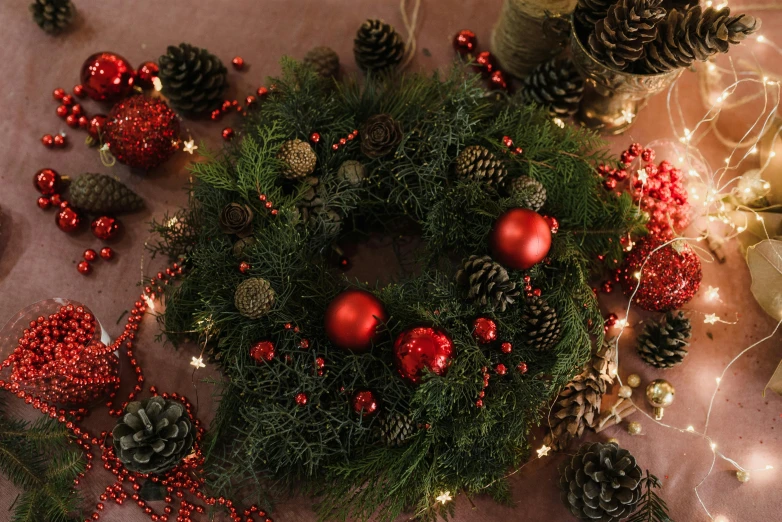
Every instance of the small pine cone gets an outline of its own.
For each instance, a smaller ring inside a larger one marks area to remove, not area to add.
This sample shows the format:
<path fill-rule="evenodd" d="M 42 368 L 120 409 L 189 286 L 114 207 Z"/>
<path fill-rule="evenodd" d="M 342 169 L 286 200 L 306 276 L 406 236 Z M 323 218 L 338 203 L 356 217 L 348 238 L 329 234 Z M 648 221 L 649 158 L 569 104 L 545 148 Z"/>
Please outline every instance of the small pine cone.
<path fill-rule="evenodd" d="M 39 27 L 49 34 L 55 34 L 61 32 L 71 25 L 76 11 L 74 6 L 70 0 L 35 0 L 29 7 L 35 21 Z"/>
<path fill-rule="evenodd" d="M 237 240 L 232 247 L 232 253 L 235 258 L 240 259 L 246 259 L 246 255 L 245 250 L 258 242 L 253 236 L 248 236 Z"/>
<path fill-rule="evenodd" d="M 526 345 L 538 350 L 546 350 L 554 347 L 560 339 L 561 329 L 556 310 L 552 307 L 543 299 L 539 297 L 530 297 L 526 301 L 522 319 L 526 329 L 524 337 L 524 341 Z"/>
<path fill-rule="evenodd" d="M 401 413 L 393 412 L 388 415 L 384 416 L 379 419 L 379 437 L 382 443 L 389 447 L 397 447 L 401 446 L 414 434 L 416 429 L 409 417 Z"/>
<path fill-rule="evenodd" d="M 144 205 L 143 200 L 124 184 L 110 176 L 102 174 L 86 173 L 76 178 L 69 186 L 69 200 L 73 206 L 93 214 L 115 214 L 140 210 Z"/>
<path fill-rule="evenodd" d="M 358 161 L 354 160 L 345 160 L 340 166 L 337 173 L 337 178 L 341 181 L 347 182 L 351 186 L 359 186 L 363 181 L 366 176 L 366 167 Z"/>
<path fill-rule="evenodd" d="M 257 319 L 268 313 L 271 309 L 274 303 L 276 295 L 269 282 L 261 278 L 249 278 L 242 282 L 236 289 L 234 297 L 234 303 L 240 314 L 251 319 Z"/>
<path fill-rule="evenodd" d="M 286 179 L 295 180 L 309 176 L 314 172 L 317 161 L 317 157 L 310 144 L 299 139 L 294 139 L 283 142 L 277 154 L 276 158 L 284 162 L 287 167 L 282 174 Z"/>
<path fill-rule="evenodd" d="M 644 55 L 644 46 L 657 38 L 657 26 L 665 17 L 665 10 L 660 7 L 661 0 L 621 0 L 610 7 L 605 18 L 598 21 L 589 37 L 588 43 L 596 59 L 611 67 L 615 67 L 621 70 L 625 69 Z"/>
<path fill-rule="evenodd" d="M 307 223 L 313 217 L 315 213 L 323 210 L 324 206 L 324 200 L 322 196 L 322 184 L 321 186 L 317 177 L 308 177 L 303 180 L 304 187 L 306 187 L 302 195 L 301 199 L 296 202 L 296 207 L 300 214 L 303 222 Z"/>
<path fill-rule="evenodd" d="M 637 350 L 642 359 L 647 363 L 657 368 L 666 369 L 682 363 L 684 358 L 688 354 L 687 348 L 689 344 L 691 335 L 691 324 L 689 319 L 681 312 L 668 311 L 662 321 L 649 323 L 638 337 L 637 344 Z"/>
<path fill-rule="evenodd" d="M 467 147 L 461 151 L 456 160 L 456 173 L 458 178 L 473 181 L 482 181 L 489 185 L 497 186 L 501 186 L 507 174 L 507 171 L 502 161 L 486 148 L 479 145 L 473 145 Z"/>
<path fill-rule="evenodd" d="M 308 65 L 320 76 L 324 78 L 334 78 L 338 76 L 340 67 L 339 56 L 334 50 L 329 47 L 323 46 L 312 48 L 304 57 L 302 62 Z"/>
<path fill-rule="evenodd" d="M 617 0 L 578 0 L 574 13 L 576 20 L 585 28 L 592 29 L 598 21 L 605 17 L 610 6 L 614 4 Z"/>
<path fill-rule="evenodd" d="M 182 42 L 179 46 L 169 46 L 165 55 L 160 56 L 158 61 L 160 69 L 159 76 L 162 86 L 162 93 L 169 101 L 172 106 L 182 111 L 195 114 L 203 113 L 217 106 L 221 101 L 222 94 L 227 86 L 227 70 L 220 59 L 206 50 Z"/>
<path fill-rule="evenodd" d="M 528 176 L 521 176 L 511 180 L 507 186 L 508 192 L 513 196 L 518 199 L 521 205 L 537 212 L 542 208 L 546 201 L 546 189 L 540 182 Z"/>
<path fill-rule="evenodd" d="M 403 42 L 393 27 L 380 20 L 369 19 L 365 21 L 359 29 L 354 40 L 354 56 L 357 64 L 363 71 L 381 71 L 393 69 L 398 66 L 404 57 L 405 47 Z"/>
<path fill-rule="evenodd" d="M 519 293 L 515 282 L 511 281 L 505 268 L 496 262 L 489 256 L 479 256 L 473 255 L 463 261 L 461 268 L 456 272 L 456 280 L 458 284 L 468 288 L 468 298 L 485 306 L 504 312 L 509 304 L 513 304 Z"/>
<path fill-rule="evenodd" d="M 584 81 L 569 58 L 558 57 L 539 64 L 522 80 L 523 86 L 522 95 L 527 102 L 532 102 L 547 109 L 550 117 L 568 118 L 577 112 L 583 95 L 584 87 Z"/>

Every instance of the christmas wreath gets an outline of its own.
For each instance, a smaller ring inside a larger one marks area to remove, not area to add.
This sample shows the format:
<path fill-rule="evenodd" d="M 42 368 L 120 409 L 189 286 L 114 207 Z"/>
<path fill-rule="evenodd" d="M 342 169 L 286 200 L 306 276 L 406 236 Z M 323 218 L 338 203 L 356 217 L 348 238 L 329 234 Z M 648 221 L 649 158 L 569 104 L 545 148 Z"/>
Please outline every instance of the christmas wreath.
<path fill-rule="evenodd" d="M 609 159 L 595 134 L 554 124 L 544 112 L 511 95 L 488 95 L 461 65 L 441 76 L 373 74 L 363 81 L 323 78 L 306 65 L 283 59 L 283 73 L 247 120 L 243 133 L 222 152 L 194 165 L 189 207 L 153 225 L 161 237 L 155 251 L 184 259 L 187 269 L 181 285 L 167 289 L 166 309 L 159 319 L 171 340 L 198 339 L 224 372 L 219 408 L 206 449 L 212 487 L 226 495 L 234 488 L 252 488 L 256 495 L 292 484 L 317 495 L 322 518 L 393 518 L 406 509 L 425 516 L 449 509 L 435 500 L 445 492 L 487 493 L 507 498 L 506 473 L 527 457 L 529 429 L 544 417 L 543 407 L 589 358 L 593 342 L 602 343 L 603 321 L 589 281 L 591 268 L 621 263 L 622 239 L 643 224 L 629 196 L 604 189 L 596 165 Z M 334 246 L 348 235 L 379 229 L 393 235 L 412 228 L 422 239 L 415 276 L 380 288 L 362 286 L 343 277 Z"/>

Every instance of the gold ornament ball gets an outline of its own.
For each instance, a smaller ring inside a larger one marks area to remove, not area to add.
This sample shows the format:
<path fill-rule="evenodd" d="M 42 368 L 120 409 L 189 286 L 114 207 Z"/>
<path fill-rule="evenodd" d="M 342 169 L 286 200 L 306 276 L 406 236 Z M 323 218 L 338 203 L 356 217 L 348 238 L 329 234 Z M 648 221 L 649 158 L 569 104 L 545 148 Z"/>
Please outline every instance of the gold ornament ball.
<path fill-rule="evenodd" d="M 642 430 L 642 426 L 639 422 L 635 421 L 633 421 L 628 423 L 627 428 L 628 433 L 633 436 L 641 434 Z"/>
<path fill-rule="evenodd" d="M 630 386 L 624 385 L 619 388 L 619 392 L 618 393 L 619 397 L 627 399 L 631 397 L 632 395 L 632 389 Z"/>
<path fill-rule="evenodd" d="M 639 375 L 637 374 L 630 374 L 627 378 L 627 383 L 631 388 L 635 388 L 639 387 L 641 383 L 641 379 Z"/>
<path fill-rule="evenodd" d="M 619 441 L 617 438 L 613 437 L 607 440 L 607 443 L 610 443 L 614 444 L 619 445 Z"/>
<path fill-rule="evenodd" d="M 663 412 L 664 408 L 670 406 L 674 400 L 675 392 L 674 386 L 664 379 L 658 379 L 651 382 L 646 389 L 646 397 L 649 404 L 653 407 L 656 420 L 661 420 L 663 416 Z"/>
<path fill-rule="evenodd" d="M 750 479 L 750 473 L 747 471 L 740 470 L 736 472 L 736 477 L 739 482 L 744 483 L 748 482 Z"/>

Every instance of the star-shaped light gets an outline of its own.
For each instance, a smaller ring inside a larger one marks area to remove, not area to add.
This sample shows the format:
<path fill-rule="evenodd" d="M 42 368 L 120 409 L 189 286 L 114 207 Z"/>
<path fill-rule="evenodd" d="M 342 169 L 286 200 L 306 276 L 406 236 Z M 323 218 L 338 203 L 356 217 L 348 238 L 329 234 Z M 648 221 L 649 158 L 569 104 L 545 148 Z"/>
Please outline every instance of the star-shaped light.
<path fill-rule="evenodd" d="M 183 143 L 183 152 L 186 152 L 192 155 L 198 148 L 193 139 L 189 139 L 191 140 L 185 141 Z"/>
<path fill-rule="evenodd" d="M 190 365 L 194 366 L 196 369 L 205 368 L 206 366 L 201 355 L 198 357 L 192 357 Z"/>
<path fill-rule="evenodd" d="M 704 323 L 709 324 L 715 324 L 720 321 L 719 317 L 715 314 L 713 313 L 711 314 L 706 314 L 704 318 Z"/>
<path fill-rule="evenodd" d="M 536 450 L 538 458 L 543 458 L 541 457 L 547 456 L 552 448 L 544 444 L 542 447 Z"/>
<path fill-rule="evenodd" d="M 158 76 L 156 76 L 152 78 L 152 80 L 153 86 L 155 91 L 161 91 L 162 89 L 162 83 Z"/>
<path fill-rule="evenodd" d="M 710 285 L 707 290 L 706 293 L 706 299 L 710 301 L 719 300 L 719 289 L 718 287 L 714 287 Z"/>
<path fill-rule="evenodd" d="M 449 491 L 445 491 L 438 496 L 436 497 L 436 501 L 440 502 L 441 504 L 445 504 L 453 499 Z"/>
<path fill-rule="evenodd" d="M 634 119 L 636 115 L 631 111 L 626 109 L 624 109 L 621 111 L 623 119 L 628 123 L 631 123 Z"/>
<path fill-rule="evenodd" d="M 637 176 L 638 182 L 639 180 L 642 184 L 646 183 L 648 179 L 648 175 L 645 169 L 639 169 L 636 174 Z"/>

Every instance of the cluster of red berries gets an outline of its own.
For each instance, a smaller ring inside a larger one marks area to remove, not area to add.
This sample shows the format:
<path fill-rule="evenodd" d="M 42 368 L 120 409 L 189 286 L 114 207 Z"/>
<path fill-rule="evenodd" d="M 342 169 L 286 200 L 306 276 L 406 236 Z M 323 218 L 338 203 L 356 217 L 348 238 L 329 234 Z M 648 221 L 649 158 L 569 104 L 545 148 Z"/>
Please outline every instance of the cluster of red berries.
<path fill-rule="evenodd" d="M 246 116 L 247 111 L 254 108 L 260 100 L 265 99 L 271 91 L 263 85 L 256 90 L 256 95 L 248 95 L 245 99 L 245 106 L 243 107 L 238 100 L 224 100 L 220 107 L 213 110 L 210 114 L 212 121 L 220 121 L 224 115 L 234 113 L 239 113 Z M 235 136 L 235 130 L 231 127 L 226 127 L 221 132 L 222 138 L 226 141 L 232 140 Z M 241 70 L 244 64 L 243 59 L 240 67 L 235 66 L 237 70 Z M 242 60 L 238 57 L 233 60 Z"/>
<path fill-rule="evenodd" d="M 107 118 L 104 114 L 98 114 L 91 117 L 87 115 L 81 104 L 76 103 L 76 98 L 82 98 L 86 96 L 82 85 L 75 85 L 71 95 L 61 88 L 57 88 L 52 92 L 53 97 L 59 104 L 56 110 L 57 116 L 65 120 L 66 124 L 72 128 L 80 128 L 86 130 L 94 143 L 100 142 L 100 135 L 105 125 Z M 41 138 L 42 144 L 48 148 L 63 148 L 67 143 L 67 136 L 63 133 L 53 135 L 47 133 Z"/>
<path fill-rule="evenodd" d="M 477 37 L 473 31 L 466 29 L 460 31 L 454 36 L 453 43 L 454 50 L 463 57 L 468 58 L 474 58 L 474 68 L 487 80 L 491 89 L 508 90 L 508 83 L 502 70 L 494 57 L 489 51 L 485 51 L 475 54 L 478 48 Z"/>
<path fill-rule="evenodd" d="M 484 345 L 494 343 L 498 338 L 498 327 L 496 321 L 487 317 L 478 317 L 473 322 L 473 336 L 479 344 Z M 489 386 L 490 374 L 487 366 L 482 367 L 483 386 L 484 390 L 479 392 L 475 405 L 478 408 L 484 408 L 485 388 Z M 502 363 L 495 364 L 494 370 L 498 375 L 503 376 L 507 374 L 508 369 L 506 365 Z M 502 342 L 500 346 L 502 353 L 509 354 L 514 350 L 511 342 Z M 528 365 L 524 362 L 520 362 L 517 366 L 517 371 L 523 375 L 528 371 Z"/>

